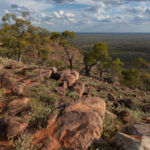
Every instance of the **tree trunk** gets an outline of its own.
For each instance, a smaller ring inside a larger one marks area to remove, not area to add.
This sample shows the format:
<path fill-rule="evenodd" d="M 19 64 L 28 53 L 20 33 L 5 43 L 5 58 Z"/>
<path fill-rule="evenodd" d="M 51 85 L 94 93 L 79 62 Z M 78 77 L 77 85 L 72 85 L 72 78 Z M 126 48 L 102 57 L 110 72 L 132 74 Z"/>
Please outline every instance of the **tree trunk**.
<path fill-rule="evenodd" d="M 21 61 L 21 51 L 19 49 L 18 56 L 18 61 Z"/>
<path fill-rule="evenodd" d="M 73 59 L 71 59 L 69 60 L 70 64 L 70 70 L 73 70 Z"/>
<path fill-rule="evenodd" d="M 100 71 L 100 79 L 102 82 L 103 78 L 103 71 Z"/>

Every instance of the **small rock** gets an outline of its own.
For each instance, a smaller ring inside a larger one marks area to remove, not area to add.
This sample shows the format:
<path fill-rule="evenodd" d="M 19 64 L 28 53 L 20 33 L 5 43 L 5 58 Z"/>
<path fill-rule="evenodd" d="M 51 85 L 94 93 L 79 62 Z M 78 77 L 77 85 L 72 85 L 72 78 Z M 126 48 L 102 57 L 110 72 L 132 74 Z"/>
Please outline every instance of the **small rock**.
<path fill-rule="evenodd" d="M 55 90 L 59 95 L 64 95 L 65 97 L 66 93 L 66 89 L 63 87 L 56 87 Z"/>
<path fill-rule="evenodd" d="M 84 90 L 84 86 L 85 87 L 83 82 L 81 81 L 77 81 L 72 85 L 71 90 L 79 94 L 79 98 L 81 98 L 83 94 Z"/>
<path fill-rule="evenodd" d="M 23 98 L 21 99 L 13 100 L 13 101 L 9 103 L 7 107 L 9 111 L 9 114 L 12 115 L 16 115 L 28 108 L 29 104 L 29 102 L 32 100 L 28 98 Z"/>

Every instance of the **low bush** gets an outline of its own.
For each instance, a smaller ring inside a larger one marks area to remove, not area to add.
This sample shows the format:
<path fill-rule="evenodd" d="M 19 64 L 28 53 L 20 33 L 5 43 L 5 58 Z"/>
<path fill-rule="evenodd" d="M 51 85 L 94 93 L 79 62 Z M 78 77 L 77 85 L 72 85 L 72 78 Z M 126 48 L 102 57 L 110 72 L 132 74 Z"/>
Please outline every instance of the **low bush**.
<path fill-rule="evenodd" d="M 32 142 L 33 138 L 27 134 L 26 133 L 22 133 L 19 137 L 15 138 L 13 137 L 8 137 L 10 141 L 10 143 L 12 143 L 15 149 L 16 150 L 36 150 L 40 148 L 42 146 L 38 145 L 33 145 Z"/>
<path fill-rule="evenodd" d="M 30 102 L 30 106 L 31 110 L 29 114 L 31 118 L 30 123 L 31 126 L 34 127 L 38 128 L 42 128 L 46 127 L 47 123 L 47 120 L 49 116 L 52 112 L 52 108 L 44 103 L 43 103 L 40 101 L 36 99 L 35 99 Z"/>
<path fill-rule="evenodd" d="M 66 95 L 73 99 L 74 100 L 80 99 L 79 98 L 79 94 L 75 92 L 70 92 L 68 91 Z"/>

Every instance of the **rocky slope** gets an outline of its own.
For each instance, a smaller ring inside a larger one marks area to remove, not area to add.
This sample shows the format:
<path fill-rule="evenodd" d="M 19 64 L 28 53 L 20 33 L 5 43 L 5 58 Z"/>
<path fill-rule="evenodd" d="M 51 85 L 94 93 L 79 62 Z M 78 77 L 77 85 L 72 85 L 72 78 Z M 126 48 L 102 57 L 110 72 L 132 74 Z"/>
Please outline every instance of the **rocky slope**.
<path fill-rule="evenodd" d="M 45 67 L 39 68 L 38 66 L 34 65 L 27 66 L 21 63 L 16 62 L 12 60 L 0 58 L 0 150 L 14 149 L 19 150 L 35 150 L 33 149 L 50 150 L 69 149 L 76 150 L 117 149 L 133 149 L 133 144 L 130 143 L 136 143 L 134 149 L 139 150 L 143 148 L 149 149 L 149 143 L 146 141 L 149 140 L 149 132 L 150 100 L 150 92 L 127 88 L 116 85 L 106 83 L 83 76 L 79 75 L 79 72 L 67 70 L 60 71 L 53 67 Z M 133 128 L 131 132 L 127 132 L 127 126 L 134 126 L 140 123 L 140 127 Z M 133 132 L 138 130 L 138 132 Z"/>

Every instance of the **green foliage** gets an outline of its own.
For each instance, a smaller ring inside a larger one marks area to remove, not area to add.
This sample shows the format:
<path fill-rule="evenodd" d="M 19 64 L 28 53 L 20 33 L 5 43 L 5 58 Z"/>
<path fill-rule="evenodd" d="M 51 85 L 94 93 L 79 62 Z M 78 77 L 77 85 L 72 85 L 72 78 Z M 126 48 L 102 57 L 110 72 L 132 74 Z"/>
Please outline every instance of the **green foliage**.
<path fill-rule="evenodd" d="M 73 31 L 69 31 L 67 30 L 62 33 L 62 38 L 67 39 L 69 41 L 76 37 L 76 35 Z"/>
<path fill-rule="evenodd" d="M 141 78 L 140 75 L 141 75 L 139 71 L 134 69 L 129 69 L 127 70 L 122 72 L 122 81 L 121 82 L 122 84 L 132 88 L 137 88 L 141 86 L 142 84 Z"/>
<path fill-rule="evenodd" d="M 39 50 L 38 55 L 40 60 L 42 60 L 42 62 L 48 61 L 50 57 L 50 50 L 47 48 L 43 48 Z"/>
<path fill-rule="evenodd" d="M 19 137 L 18 136 L 16 140 L 14 137 L 8 137 L 10 142 L 12 143 L 15 149 L 16 150 L 36 150 L 40 148 L 40 145 L 33 145 L 32 143 L 33 137 L 32 137 L 25 133 L 22 133 Z"/>
<path fill-rule="evenodd" d="M 30 123 L 31 126 L 39 128 L 43 128 L 46 127 L 47 123 L 47 120 L 49 116 L 52 112 L 52 110 L 51 106 L 47 105 L 44 103 L 36 99 L 35 99 L 30 102 L 30 106 L 31 110 L 29 114 L 31 118 Z"/>
<path fill-rule="evenodd" d="M 59 82 L 58 84 L 58 81 L 53 80 L 49 81 L 48 81 L 44 84 L 40 84 L 34 87 L 29 88 L 29 87 L 26 88 L 24 94 L 22 95 L 27 96 L 34 98 L 35 98 L 44 103 L 47 105 L 51 106 L 56 102 L 58 101 L 58 97 L 55 95 L 49 92 L 49 91 L 54 90 L 55 87 L 58 86 Z"/>
<path fill-rule="evenodd" d="M 117 58 L 114 60 L 111 59 L 107 61 L 104 63 L 104 68 L 107 69 L 107 73 L 108 71 L 111 72 L 112 75 L 121 75 L 122 70 L 121 67 L 123 67 L 124 63 L 119 59 L 121 58 Z"/>
<path fill-rule="evenodd" d="M 2 27 L 0 30 L 0 40 L 6 50 L 5 49 L 2 53 L 2 50 L 0 55 L 5 57 L 17 59 L 19 61 L 21 60 L 22 56 L 23 55 L 33 57 L 38 57 L 38 51 L 40 48 L 40 57 L 42 57 L 41 59 L 45 61 L 46 60 L 48 55 L 46 54 L 48 53 L 46 49 L 47 47 L 47 45 L 50 41 L 50 32 L 45 29 L 38 27 L 34 27 L 29 20 L 28 13 L 23 13 L 22 15 L 23 19 L 21 19 L 17 18 L 17 16 L 13 14 L 6 14 L 2 19 L 3 22 Z M 44 57 L 45 55 L 47 57 L 45 58 Z"/>
<path fill-rule="evenodd" d="M 103 128 L 103 132 L 102 137 L 105 138 L 110 138 L 116 134 L 116 130 L 117 120 L 113 119 L 110 117 L 106 115 L 104 119 Z"/>
<path fill-rule="evenodd" d="M 5 93 L 5 89 L 0 89 L 0 101 L 1 99 L 2 98 L 3 98 Z"/>
<path fill-rule="evenodd" d="M 147 65 L 146 59 L 145 61 L 143 58 L 138 58 L 135 62 L 135 66 L 139 69 L 145 68 Z"/>
<path fill-rule="evenodd" d="M 59 32 L 55 32 L 51 33 L 51 36 L 50 37 L 52 40 L 59 39 L 61 36 Z"/>
<path fill-rule="evenodd" d="M 73 62 L 75 55 L 74 50 L 73 52 L 73 47 L 71 43 L 71 40 L 76 37 L 76 34 L 73 32 L 71 32 L 67 30 L 68 31 L 63 32 L 61 37 L 62 37 L 60 41 L 60 44 L 64 47 L 64 51 L 66 55 L 66 59 L 68 60 L 69 67 L 72 71 L 73 67 Z"/>
<path fill-rule="evenodd" d="M 37 72 L 33 70 L 31 71 L 27 71 L 26 70 L 25 75 L 30 77 L 38 75 L 38 72 Z"/>
<path fill-rule="evenodd" d="M 55 67 L 59 69 L 60 70 L 68 68 L 67 67 L 67 66 L 63 61 L 55 59 L 51 59 L 46 63 L 50 66 Z"/>
<path fill-rule="evenodd" d="M 95 44 L 92 49 L 89 53 L 85 53 L 84 56 L 84 63 L 85 67 L 86 75 L 89 75 L 90 73 L 91 68 L 97 64 L 99 61 L 99 70 L 102 70 L 102 67 L 104 63 L 109 57 L 109 55 L 107 49 L 107 44 L 103 42 L 99 42 Z"/>
<path fill-rule="evenodd" d="M 92 145 L 89 149 L 90 150 L 112 150 L 112 148 L 108 145 L 110 144 L 104 143 L 96 144 L 96 143 Z"/>
<path fill-rule="evenodd" d="M 141 79 L 143 83 L 143 88 L 146 90 L 150 90 L 150 73 L 144 73 L 141 75 Z"/>
<path fill-rule="evenodd" d="M 69 92 L 68 90 L 67 95 L 68 96 L 74 100 L 80 99 L 79 98 L 79 94 L 75 92 Z"/>

